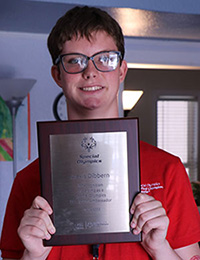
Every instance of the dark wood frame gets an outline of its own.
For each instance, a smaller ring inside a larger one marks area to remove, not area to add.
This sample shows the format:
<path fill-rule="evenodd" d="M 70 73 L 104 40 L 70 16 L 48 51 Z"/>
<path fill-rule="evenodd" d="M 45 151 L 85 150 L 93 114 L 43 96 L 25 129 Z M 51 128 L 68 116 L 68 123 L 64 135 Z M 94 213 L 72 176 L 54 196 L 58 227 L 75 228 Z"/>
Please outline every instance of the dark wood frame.
<path fill-rule="evenodd" d="M 128 166 L 128 174 L 129 196 L 129 203 L 131 207 L 133 199 L 140 190 L 140 174 L 139 155 L 138 118 L 120 118 L 118 119 L 107 119 L 89 120 L 73 121 L 51 122 L 37 122 L 40 167 L 41 183 L 41 194 L 49 203 L 53 207 L 52 181 L 51 174 L 50 140 L 49 136 L 52 135 L 79 133 L 91 133 L 114 132 L 127 131 Z M 44 240 L 44 246 L 57 245 L 65 245 L 88 244 L 106 243 L 127 242 L 132 242 L 141 241 L 141 235 L 135 235 L 131 232 L 113 233 L 85 234 L 75 234 L 58 235 L 54 234 L 50 240 Z M 54 216 L 52 213 L 51 219 L 54 223 Z M 130 215 L 130 222 L 131 220 L 131 213 Z"/>

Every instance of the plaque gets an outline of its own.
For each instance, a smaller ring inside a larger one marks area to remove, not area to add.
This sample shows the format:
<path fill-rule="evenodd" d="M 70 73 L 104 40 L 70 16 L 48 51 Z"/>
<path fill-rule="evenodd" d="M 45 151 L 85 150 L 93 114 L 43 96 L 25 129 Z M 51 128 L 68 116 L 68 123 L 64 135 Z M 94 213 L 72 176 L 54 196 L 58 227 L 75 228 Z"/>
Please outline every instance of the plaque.
<path fill-rule="evenodd" d="M 50 240 L 44 240 L 44 246 L 60 245 L 94 244 L 101 243 L 132 242 L 141 241 L 141 235 L 134 235 L 131 230 L 130 226 L 131 216 L 129 212 L 133 199 L 140 190 L 139 157 L 138 118 L 125 118 L 121 119 L 107 119 L 75 121 L 47 122 L 37 122 L 41 181 L 41 194 L 49 203 L 53 209 L 53 213 L 51 217 L 57 231 Z"/>

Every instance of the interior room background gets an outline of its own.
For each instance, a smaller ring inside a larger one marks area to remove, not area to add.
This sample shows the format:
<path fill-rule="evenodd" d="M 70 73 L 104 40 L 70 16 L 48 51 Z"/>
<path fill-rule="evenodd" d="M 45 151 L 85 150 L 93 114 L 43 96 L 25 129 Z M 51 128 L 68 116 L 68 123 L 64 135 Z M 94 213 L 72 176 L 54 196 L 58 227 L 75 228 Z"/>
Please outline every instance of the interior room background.
<path fill-rule="evenodd" d="M 56 1 L 2 0 L 0 4 L 0 79 L 11 78 L 29 78 L 37 80 L 30 92 L 30 159 L 17 160 L 17 170 L 21 169 L 38 157 L 36 121 L 54 120 L 53 107 L 54 100 L 61 91 L 56 85 L 50 76 L 51 59 L 47 49 L 46 42 L 49 31 L 59 17 L 75 4 L 85 4 L 103 7 L 111 13 L 119 22 L 122 26 L 125 34 L 126 58 L 129 64 L 129 69 L 126 81 L 121 88 L 128 89 L 143 90 L 144 94 L 128 116 L 138 116 L 140 120 L 140 131 L 141 139 L 155 145 L 157 144 L 157 124 L 156 103 L 159 97 L 163 96 L 184 95 L 189 96 L 194 95 L 199 103 L 200 81 L 200 5 L 199 0 L 187 1 L 163 1 L 134 1 L 111 1 L 76 1 Z M 0 231 L 1 229 L 5 208 L 13 180 L 12 167 L 12 161 L 0 161 Z M 123 116 L 121 101 L 119 96 L 120 115 Z"/>

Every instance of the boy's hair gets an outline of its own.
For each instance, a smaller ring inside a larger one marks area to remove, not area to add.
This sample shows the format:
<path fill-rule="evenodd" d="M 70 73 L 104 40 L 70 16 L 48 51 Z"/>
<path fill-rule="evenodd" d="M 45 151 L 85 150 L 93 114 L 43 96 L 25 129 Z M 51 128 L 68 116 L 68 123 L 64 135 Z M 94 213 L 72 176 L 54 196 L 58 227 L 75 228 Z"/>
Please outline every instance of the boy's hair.
<path fill-rule="evenodd" d="M 85 6 L 83 7 L 79 7 L 77 6 L 69 11 L 57 21 L 56 25 L 53 28 L 48 38 L 48 48 L 52 58 L 53 64 L 55 64 L 55 61 L 62 51 L 63 45 L 65 42 L 70 40 L 74 37 L 78 38 L 79 37 L 86 37 L 89 41 L 92 33 L 98 31 L 104 31 L 113 38 L 119 51 L 120 51 L 122 55 L 122 60 L 124 56 L 124 37 L 121 28 L 117 22 L 106 12 L 98 8 Z"/>

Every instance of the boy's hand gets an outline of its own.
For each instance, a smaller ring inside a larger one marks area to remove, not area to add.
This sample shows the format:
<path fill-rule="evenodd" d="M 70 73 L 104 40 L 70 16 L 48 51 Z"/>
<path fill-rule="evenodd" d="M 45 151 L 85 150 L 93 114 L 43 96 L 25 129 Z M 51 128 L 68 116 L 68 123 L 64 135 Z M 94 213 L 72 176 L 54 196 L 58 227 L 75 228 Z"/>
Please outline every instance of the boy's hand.
<path fill-rule="evenodd" d="M 136 197 L 134 200 L 130 211 L 133 216 L 131 223 L 131 227 L 133 228 L 133 233 L 138 234 L 142 231 L 142 244 L 146 251 L 153 255 L 157 251 L 161 250 L 162 246 L 165 246 L 166 242 L 166 236 L 169 224 L 169 220 L 166 214 L 165 210 L 162 206 L 161 202 L 158 201 L 149 195 L 140 193 Z"/>
<path fill-rule="evenodd" d="M 52 247 L 44 247 L 42 239 L 50 239 L 51 235 L 55 233 L 55 228 L 52 223 L 50 216 L 53 212 L 50 206 L 47 201 L 43 197 L 37 196 L 34 200 L 30 209 L 26 210 L 22 219 L 20 225 L 18 229 L 18 233 L 26 249 L 24 255 L 24 259 L 46 259 Z"/>

